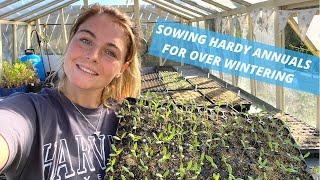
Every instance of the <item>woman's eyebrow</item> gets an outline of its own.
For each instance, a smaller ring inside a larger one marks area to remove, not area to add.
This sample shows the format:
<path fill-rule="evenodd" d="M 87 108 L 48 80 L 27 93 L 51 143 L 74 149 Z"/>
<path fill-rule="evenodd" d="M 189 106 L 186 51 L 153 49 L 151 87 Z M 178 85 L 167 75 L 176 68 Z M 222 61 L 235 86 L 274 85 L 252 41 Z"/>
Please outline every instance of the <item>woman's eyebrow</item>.
<path fill-rule="evenodd" d="M 81 33 L 79 32 L 84 32 L 89 34 L 93 37 L 96 38 L 96 35 L 92 32 L 90 30 L 84 29 L 82 29 L 77 32 Z"/>
<path fill-rule="evenodd" d="M 112 43 L 107 43 L 107 46 L 112 47 L 120 51 L 120 49 L 116 44 Z"/>

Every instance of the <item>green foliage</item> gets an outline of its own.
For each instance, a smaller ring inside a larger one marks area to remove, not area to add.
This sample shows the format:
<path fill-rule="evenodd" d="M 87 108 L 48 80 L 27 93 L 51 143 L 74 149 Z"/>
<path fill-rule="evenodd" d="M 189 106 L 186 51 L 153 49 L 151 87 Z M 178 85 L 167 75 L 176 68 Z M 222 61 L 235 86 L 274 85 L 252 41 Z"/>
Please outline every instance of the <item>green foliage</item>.
<path fill-rule="evenodd" d="M 293 30 L 288 24 L 285 29 L 285 47 L 288 49 L 296 51 L 303 53 L 312 54 L 311 52 L 303 42 Z"/>
<path fill-rule="evenodd" d="M 8 63 L 7 61 L 3 61 L 2 68 L 2 72 L 0 78 L 0 87 L 9 88 L 18 87 L 31 83 L 36 83 L 37 81 L 37 77 L 31 62 L 22 62 L 18 60 L 15 60 L 17 61 L 13 64 Z"/>
<path fill-rule="evenodd" d="M 205 107 L 199 109 L 196 105 L 181 107 L 169 102 L 164 104 L 157 94 L 147 93 L 147 97 L 143 96 L 134 104 L 125 101 L 118 114 L 120 121 L 119 128 L 117 132 L 106 172 L 107 176 L 116 179 L 213 179 L 294 179 L 310 179 L 304 170 L 300 155 L 295 146 L 282 121 L 265 112 L 257 114 L 240 113 L 218 106 L 212 109 Z"/>

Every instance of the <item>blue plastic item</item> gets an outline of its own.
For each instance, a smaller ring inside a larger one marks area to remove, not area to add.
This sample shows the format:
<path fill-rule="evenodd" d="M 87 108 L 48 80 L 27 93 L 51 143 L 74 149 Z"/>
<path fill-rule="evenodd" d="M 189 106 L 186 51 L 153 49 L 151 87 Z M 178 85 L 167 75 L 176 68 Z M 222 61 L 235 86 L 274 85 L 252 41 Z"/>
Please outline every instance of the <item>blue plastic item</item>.
<path fill-rule="evenodd" d="M 22 86 L 13 88 L 0 88 L 0 97 L 5 97 L 17 92 L 27 92 L 27 86 L 26 85 Z"/>
<path fill-rule="evenodd" d="M 44 64 L 42 58 L 34 53 L 34 49 L 28 49 L 26 50 L 25 51 L 25 56 L 20 57 L 20 59 L 23 63 L 24 62 L 31 60 L 32 63 L 40 80 L 41 81 L 45 81 L 46 77 L 45 69 L 44 68 Z"/>

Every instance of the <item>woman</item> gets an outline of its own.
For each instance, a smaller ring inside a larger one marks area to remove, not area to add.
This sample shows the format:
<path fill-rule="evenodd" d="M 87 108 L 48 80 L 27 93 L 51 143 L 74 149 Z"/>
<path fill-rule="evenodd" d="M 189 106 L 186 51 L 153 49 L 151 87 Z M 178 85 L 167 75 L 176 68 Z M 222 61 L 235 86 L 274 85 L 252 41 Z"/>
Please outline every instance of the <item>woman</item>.
<path fill-rule="evenodd" d="M 138 96 L 140 87 L 140 76 L 138 56 L 137 52 L 138 46 L 138 33 L 128 17 L 116 10 L 98 5 L 94 5 L 81 14 L 72 28 L 70 34 L 70 38 L 64 58 L 63 68 L 64 72 L 60 81 L 58 89 L 44 89 L 40 94 L 19 94 L 13 95 L 0 102 L 0 170 L 10 179 L 103 179 L 110 150 L 111 137 L 115 134 L 118 122 L 114 110 L 113 99 L 120 101 L 125 98 Z"/>

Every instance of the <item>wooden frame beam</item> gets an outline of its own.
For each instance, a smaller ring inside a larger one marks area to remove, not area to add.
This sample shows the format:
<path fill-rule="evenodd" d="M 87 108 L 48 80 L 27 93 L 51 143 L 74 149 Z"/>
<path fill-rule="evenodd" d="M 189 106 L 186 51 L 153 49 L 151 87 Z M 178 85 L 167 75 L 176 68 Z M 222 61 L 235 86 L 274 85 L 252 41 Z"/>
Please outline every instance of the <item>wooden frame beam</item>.
<path fill-rule="evenodd" d="M 0 20 L 0 24 L 11 24 L 24 25 L 28 25 L 28 23 L 19 21 L 14 21 L 4 20 Z"/>
<path fill-rule="evenodd" d="M 27 42 L 26 47 L 27 45 L 27 49 L 31 47 L 31 38 L 32 26 L 31 25 L 27 25 L 27 29 L 26 34 Z"/>
<path fill-rule="evenodd" d="M 196 12 L 194 13 L 198 14 L 202 16 L 205 16 L 209 14 L 210 13 L 206 14 L 204 13 L 194 9 L 188 7 L 180 3 L 180 4 L 174 1 L 170 1 L 166 0 L 167 2 L 174 5 L 187 10 L 192 12 Z"/>
<path fill-rule="evenodd" d="M 230 0 L 244 6 L 248 6 L 252 5 L 252 4 L 246 1 L 242 0 Z"/>
<path fill-rule="evenodd" d="M 227 10 L 222 12 L 217 12 L 207 16 L 192 19 L 191 21 L 201 21 L 206 19 L 210 19 L 214 18 L 218 16 L 222 17 L 227 16 L 233 15 L 246 13 L 258 8 L 270 8 L 283 6 L 287 6 L 293 4 L 304 3 L 309 1 L 311 0 L 270 0 L 262 2 L 254 4 L 253 4 L 247 7 L 236 8 L 231 10 Z M 318 0 L 314 0 L 312 1 L 316 1 Z"/>
<path fill-rule="evenodd" d="M 4 19 L 4 18 L 16 13 L 32 6 L 37 4 L 41 2 L 43 2 L 43 0 L 34 0 L 34 1 L 27 3 L 26 4 L 21 6 L 21 7 L 13 9 L 14 10 L 11 10 L 8 12 L 0 15 L 0 19 Z"/>
<path fill-rule="evenodd" d="M 232 9 L 228 7 L 214 1 L 208 0 L 201 0 L 204 2 L 212 5 L 222 9 L 223 10 L 228 10 L 226 11 L 232 10 Z"/>
<path fill-rule="evenodd" d="M 190 21 L 192 18 L 192 17 L 182 14 L 167 8 L 168 7 L 162 6 L 150 0 L 143 0 L 146 2 L 154 5 L 158 8 L 164 11 L 166 11 L 178 16 L 181 17 Z"/>
<path fill-rule="evenodd" d="M 316 122 L 316 126 L 317 130 L 320 130 L 320 96 L 317 96 L 317 113 Z"/>
<path fill-rule="evenodd" d="M 13 25 L 13 59 L 12 63 L 15 62 L 18 57 L 18 52 L 17 37 L 17 24 L 13 24 L 12 27 Z"/>
<path fill-rule="evenodd" d="M 68 38 L 65 24 L 64 11 L 62 7 L 60 10 L 61 19 L 60 19 L 61 21 L 62 35 L 64 45 L 66 46 L 68 42 Z"/>
<path fill-rule="evenodd" d="M 249 40 L 253 40 L 253 26 L 252 17 L 251 19 L 250 15 L 247 15 L 248 26 L 248 30 L 247 39 Z M 255 80 L 251 78 L 250 79 L 250 90 L 252 95 L 256 96 L 257 94 L 257 84 L 256 80 Z M 250 64 L 250 59 L 249 62 Z"/>
<path fill-rule="evenodd" d="M 140 0 L 134 0 L 134 16 L 135 24 L 140 27 L 140 23 L 141 25 L 140 20 Z"/>
<path fill-rule="evenodd" d="M 207 12 L 210 14 L 214 12 L 218 12 L 217 11 L 209 9 L 210 8 L 206 8 L 202 6 L 201 6 L 195 2 L 186 0 L 179 0 L 181 1 L 195 7 L 197 7 L 197 8 Z"/>
<path fill-rule="evenodd" d="M 83 0 L 83 4 L 85 8 L 88 8 L 89 7 L 89 3 L 88 0 Z"/>
<path fill-rule="evenodd" d="M 13 21 L 18 21 L 33 14 L 35 14 L 35 13 L 51 7 L 56 4 L 60 3 L 61 2 L 65 0 L 56 0 L 52 2 L 44 5 L 32 11 L 30 11 L 27 13 L 21 15 L 13 19 Z"/>
<path fill-rule="evenodd" d="M 302 38 L 298 25 L 294 19 L 292 18 L 294 17 L 289 17 L 288 19 L 288 23 L 294 31 L 305 44 L 312 53 L 313 54 L 320 57 L 320 51 L 318 51 L 314 45 L 308 37 L 306 34 L 305 39 Z"/>
<path fill-rule="evenodd" d="M 1 3 L 0 4 L 0 9 L 4 7 L 8 6 L 19 1 L 20 0 L 7 0 Z"/>
<path fill-rule="evenodd" d="M 318 7 L 319 9 L 319 1 L 312 0 L 307 2 L 301 3 L 292 4 L 284 6 L 283 5 L 283 9 L 286 10 L 300 9 L 305 8 L 314 7 Z"/>
<path fill-rule="evenodd" d="M 274 27 L 274 32 L 275 46 L 281 48 L 285 48 L 285 35 L 284 31 L 280 31 L 279 26 L 279 20 L 278 15 L 279 17 L 279 10 L 282 8 L 277 7 L 275 10 Z M 280 111 L 284 111 L 285 109 L 285 101 L 284 88 L 285 87 L 276 85 L 276 108 L 282 110 Z"/>
<path fill-rule="evenodd" d="M 169 3 L 165 3 L 165 1 L 161 0 L 152 0 L 156 3 L 158 3 L 158 4 L 171 9 L 178 12 L 182 12 L 182 13 L 191 17 L 198 17 L 194 15 L 189 12 L 188 12 L 184 10 L 182 10 L 173 5 L 172 7 L 171 2 Z M 198 16 L 200 16 L 199 14 Z"/>
<path fill-rule="evenodd" d="M 64 3 L 63 4 L 59 6 L 49 10 L 42 14 L 37 15 L 37 16 L 32 17 L 29 19 L 25 21 L 30 22 L 40 18 L 47 15 L 60 9 L 70 5 L 80 0 L 71 0 L 71 1 Z"/>
<path fill-rule="evenodd" d="M 2 55 L 2 30 L 1 25 L 2 25 L 0 22 L 0 77 L 2 74 L 2 64 L 3 60 Z"/>

